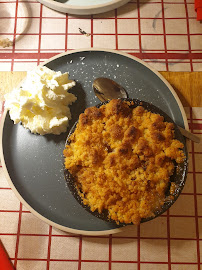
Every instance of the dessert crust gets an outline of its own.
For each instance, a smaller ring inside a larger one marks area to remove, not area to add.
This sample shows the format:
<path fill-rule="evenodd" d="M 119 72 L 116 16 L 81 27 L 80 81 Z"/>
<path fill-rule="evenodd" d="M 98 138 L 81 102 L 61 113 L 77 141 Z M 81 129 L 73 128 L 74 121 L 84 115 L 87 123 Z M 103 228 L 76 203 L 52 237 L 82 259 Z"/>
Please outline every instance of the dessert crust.
<path fill-rule="evenodd" d="M 95 107 L 87 108 L 84 113 L 80 115 L 76 129 L 69 139 L 70 142 L 64 150 L 65 162 L 65 168 L 74 176 L 76 186 L 79 194 L 84 204 L 89 206 L 93 213 L 96 209 L 100 214 L 104 210 L 108 211 L 110 219 L 114 220 L 118 223 L 127 223 L 139 224 L 142 218 L 146 218 L 154 216 L 154 211 L 159 210 L 165 201 L 165 192 L 168 186 L 170 178 L 174 171 L 174 160 L 178 163 L 183 162 L 185 157 L 182 148 L 185 146 L 179 141 L 174 138 L 174 124 L 164 121 L 163 117 L 158 114 L 152 113 L 146 110 L 141 106 L 134 108 L 130 107 L 131 103 L 126 101 L 118 100 L 112 100 L 99 108 Z"/>

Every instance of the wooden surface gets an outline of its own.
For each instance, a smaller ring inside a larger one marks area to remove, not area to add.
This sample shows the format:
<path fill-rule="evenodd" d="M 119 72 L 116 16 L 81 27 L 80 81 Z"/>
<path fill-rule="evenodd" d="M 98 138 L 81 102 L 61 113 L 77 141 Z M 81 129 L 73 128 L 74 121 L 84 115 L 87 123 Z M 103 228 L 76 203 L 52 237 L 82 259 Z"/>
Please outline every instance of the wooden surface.
<path fill-rule="evenodd" d="M 160 72 L 171 85 L 172 85 L 180 99 L 183 105 L 183 106 L 198 107 L 202 107 L 202 72 Z M 17 71 L 13 72 L 0 72 L 0 101 L 4 100 L 4 94 L 9 92 L 15 87 L 17 87 L 22 80 L 26 75 L 26 72 Z"/>
<path fill-rule="evenodd" d="M 196 107 L 202 107 L 202 72 L 160 72 L 164 77 L 172 86 L 176 92 L 181 101 L 183 105 L 183 106 Z"/>

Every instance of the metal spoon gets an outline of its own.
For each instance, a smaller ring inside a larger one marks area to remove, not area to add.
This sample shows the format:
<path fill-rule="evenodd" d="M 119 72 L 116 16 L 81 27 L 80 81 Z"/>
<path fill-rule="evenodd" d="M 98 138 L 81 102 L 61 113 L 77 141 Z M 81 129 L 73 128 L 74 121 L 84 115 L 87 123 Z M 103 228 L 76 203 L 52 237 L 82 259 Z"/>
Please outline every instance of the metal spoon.
<path fill-rule="evenodd" d="M 123 98 L 128 98 L 128 95 L 125 89 L 117 83 L 114 81 L 110 79 L 102 77 L 95 79 L 93 83 L 93 89 L 95 94 L 101 102 L 104 102 L 112 99 Z M 197 143 L 200 143 L 200 138 L 197 136 L 186 130 L 185 129 L 178 126 L 183 136 Z"/>

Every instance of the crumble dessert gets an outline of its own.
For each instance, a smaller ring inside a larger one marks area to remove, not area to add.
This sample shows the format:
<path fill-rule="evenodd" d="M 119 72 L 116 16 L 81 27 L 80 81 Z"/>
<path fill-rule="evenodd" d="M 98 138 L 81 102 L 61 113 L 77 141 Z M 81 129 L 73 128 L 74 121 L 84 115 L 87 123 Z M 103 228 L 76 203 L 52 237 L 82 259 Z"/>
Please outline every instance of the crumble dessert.
<path fill-rule="evenodd" d="M 174 161 L 180 163 L 184 161 L 185 156 L 182 150 L 184 146 L 182 143 L 174 138 L 174 124 L 169 122 L 164 122 L 164 118 L 158 114 L 153 113 L 146 110 L 141 106 L 132 109 L 130 102 L 125 101 L 119 100 L 112 100 L 99 108 L 95 107 L 88 108 L 80 116 L 75 131 L 69 138 L 69 142 L 64 150 L 65 162 L 66 169 L 70 172 L 74 179 L 79 194 L 84 204 L 89 206 L 91 211 L 97 211 L 100 213 L 107 209 L 109 218 L 119 223 L 130 224 L 128 223 L 139 224 L 141 219 L 154 216 L 154 211 L 159 210 L 165 201 L 165 192 L 168 187 L 170 177 L 174 171 Z"/>

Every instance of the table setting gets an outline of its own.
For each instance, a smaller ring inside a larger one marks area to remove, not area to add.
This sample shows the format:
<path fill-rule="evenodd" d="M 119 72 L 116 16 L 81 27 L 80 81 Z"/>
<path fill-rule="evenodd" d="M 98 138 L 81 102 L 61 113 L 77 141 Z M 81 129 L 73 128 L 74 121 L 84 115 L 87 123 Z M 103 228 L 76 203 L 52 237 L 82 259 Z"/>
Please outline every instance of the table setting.
<path fill-rule="evenodd" d="M 35 270 L 51 269 L 114 270 L 124 269 L 128 270 L 165 269 L 172 270 L 201 269 L 202 261 L 202 141 L 202 32 L 201 1 L 193 0 L 99 0 L 92 1 L 70 0 L 6 0 L 0 2 L 0 135 L 0 269 Z M 168 177 L 163 175 L 168 181 L 164 194 L 163 203 L 156 201 L 155 196 L 160 197 L 162 182 L 158 188 L 158 192 L 150 186 L 153 180 L 148 177 L 146 189 L 142 186 L 142 175 L 154 175 L 158 155 L 160 165 L 156 175 L 173 166 Z M 135 197 L 127 189 L 136 190 L 137 194 L 146 194 L 146 198 L 143 206 L 143 198 L 135 199 L 137 210 L 132 213 L 128 205 L 133 205 Z M 117 190 L 117 185 L 122 187 L 119 194 L 130 194 L 131 198 L 113 194 L 112 205 L 109 193 L 113 191 L 112 186 Z M 172 142 L 168 142 L 172 138 L 163 131 L 172 123 L 175 136 Z M 166 124 L 155 122 L 152 113 L 163 116 Z M 99 212 L 99 201 L 101 197 L 101 206 L 110 204 L 103 213 Z M 76 137 L 83 148 L 77 157 Z M 113 127 L 114 115 L 119 115 L 119 125 Z M 104 128 L 100 136 L 93 137 L 94 130 L 99 131 L 100 127 Z M 128 209 L 126 215 L 121 216 L 121 205 Z M 150 208 L 157 209 L 148 215 L 142 213 Z M 137 157 L 134 162 L 130 153 L 130 146 Z M 170 148 L 169 143 L 180 145 L 174 151 Z M 157 149 L 155 154 L 147 154 L 149 142 L 149 149 Z M 125 184 L 128 178 L 133 180 L 125 191 Z M 148 111 L 143 113 L 137 110 L 141 106 Z M 128 169 L 131 161 L 136 171 Z M 131 112 L 135 119 L 132 128 L 131 123 Z M 128 128 L 121 136 L 126 121 Z M 127 106 L 127 117 L 122 106 Z M 170 165 L 169 157 L 174 161 L 174 165 Z M 116 196 L 119 207 L 114 206 Z M 164 148 L 159 155 L 161 142 Z M 97 121 L 97 125 L 91 127 L 93 121 Z M 107 167 L 108 155 L 111 165 Z M 71 165 L 76 156 L 76 165 Z M 118 98 L 117 104 L 111 100 Z M 144 140 L 144 144 L 140 146 L 140 140 Z M 124 162 L 124 154 L 129 161 Z M 90 186 L 91 181 L 95 181 L 94 186 Z M 146 174 L 147 170 L 151 170 L 151 174 Z M 165 146 L 162 140 L 167 140 Z"/>

